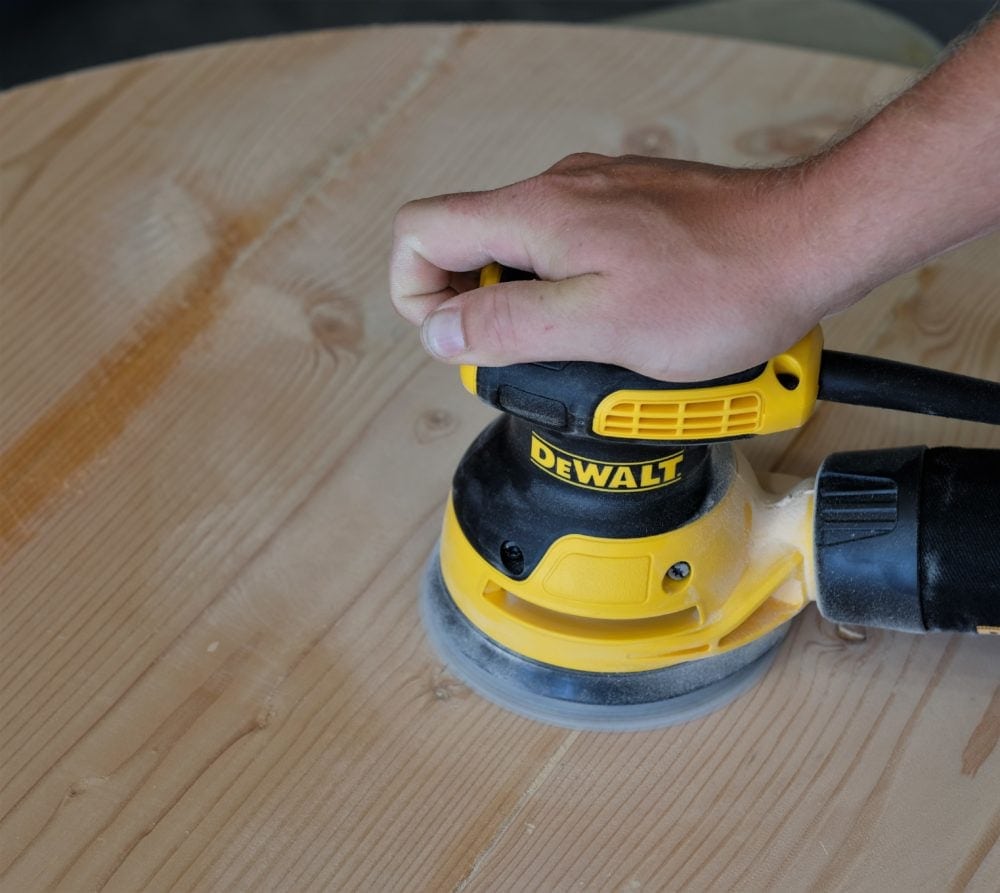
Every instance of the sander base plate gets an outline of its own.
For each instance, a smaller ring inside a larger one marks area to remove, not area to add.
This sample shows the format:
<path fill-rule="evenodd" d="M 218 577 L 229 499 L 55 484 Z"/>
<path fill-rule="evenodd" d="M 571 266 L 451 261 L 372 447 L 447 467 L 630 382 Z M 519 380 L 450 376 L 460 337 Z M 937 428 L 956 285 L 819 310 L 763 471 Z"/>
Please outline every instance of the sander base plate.
<path fill-rule="evenodd" d="M 435 548 L 426 566 L 421 586 L 421 614 L 431 645 L 459 679 L 482 696 L 507 709 L 536 720 L 568 728 L 604 731 L 627 731 L 657 728 L 693 720 L 723 707 L 752 687 L 768 669 L 789 627 L 789 622 L 756 640 L 732 651 L 659 669 L 634 672 L 610 673 L 581 671 L 542 663 L 514 652 L 485 635 L 466 618 L 453 601 L 441 574 L 439 550 Z"/>

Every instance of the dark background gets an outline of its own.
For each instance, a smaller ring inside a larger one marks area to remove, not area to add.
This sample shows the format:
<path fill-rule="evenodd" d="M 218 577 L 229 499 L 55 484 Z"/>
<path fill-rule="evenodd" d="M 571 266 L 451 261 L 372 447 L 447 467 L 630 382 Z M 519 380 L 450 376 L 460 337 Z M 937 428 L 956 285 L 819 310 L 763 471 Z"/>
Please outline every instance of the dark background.
<path fill-rule="evenodd" d="M 6 87 L 68 71 L 172 49 L 253 36 L 372 23 L 467 20 L 594 21 L 659 8 L 689 4 L 693 0 L 0 0 L 0 86 Z M 963 32 L 990 9 L 994 0 L 868 0 L 873 5 L 880 6 L 912 20 L 944 43 Z"/>

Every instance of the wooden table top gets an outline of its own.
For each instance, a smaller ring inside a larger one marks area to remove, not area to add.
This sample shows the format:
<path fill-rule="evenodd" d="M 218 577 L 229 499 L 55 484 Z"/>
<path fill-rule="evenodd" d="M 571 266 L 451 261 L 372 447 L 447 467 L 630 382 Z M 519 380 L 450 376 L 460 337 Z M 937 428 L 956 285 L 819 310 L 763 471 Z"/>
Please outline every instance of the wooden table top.
<path fill-rule="evenodd" d="M 20 88 L 0 97 L 3 282 L 0 328 L 0 508 L 3 890 L 585 890 L 696 889 L 995 890 L 1000 871 L 1000 643 L 989 638 L 872 633 L 848 642 L 810 608 L 761 685 L 727 709 L 694 723 L 655 732 L 610 734 L 563 731 L 510 715 L 466 691 L 432 656 L 417 618 L 418 576 L 437 533 L 453 466 L 491 412 L 463 393 L 454 370 L 430 361 L 387 301 L 387 256 L 394 209 L 416 195 L 497 185 L 532 174 L 573 150 L 671 155 L 727 163 L 765 163 L 809 150 L 912 75 L 892 66 L 725 39 L 563 26 L 370 28 L 239 43 L 147 59 Z M 890 284 L 825 327 L 829 344 L 1000 379 L 1000 240 L 978 241 Z M 826 405 L 803 431 L 750 444 L 757 469 L 809 476 L 832 450 L 915 443 L 1000 446 L 1000 432 L 987 426 Z"/>

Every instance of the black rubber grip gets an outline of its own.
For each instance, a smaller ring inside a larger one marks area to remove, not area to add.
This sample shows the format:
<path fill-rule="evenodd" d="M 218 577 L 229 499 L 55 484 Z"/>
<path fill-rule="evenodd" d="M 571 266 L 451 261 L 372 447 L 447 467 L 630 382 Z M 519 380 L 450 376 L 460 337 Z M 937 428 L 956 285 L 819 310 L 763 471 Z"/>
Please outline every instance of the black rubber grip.
<path fill-rule="evenodd" d="M 484 401 L 502 411 L 548 430 L 589 439 L 613 440 L 610 435 L 599 437 L 593 429 L 594 416 L 598 406 L 607 395 L 621 390 L 661 391 L 714 388 L 753 380 L 762 374 L 766 364 L 708 381 L 671 383 L 649 378 L 619 366 L 584 361 L 521 363 L 498 367 L 478 366 L 476 374 L 476 393 Z M 500 272 L 500 282 L 538 279 L 533 273 L 505 267 Z M 735 439 L 723 436 L 709 436 L 710 441 Z M 656 438 L 649 442 L 664 443 L 664 439 Z"/>
<path fill-rule="evenodd" d="M 912 631 L 997 632 L 1000 628 L 1000 450 L 913 447 L 898 449 L 831 454 L 818 472 L 814 531 L 819 609 L 824 616 L 834 621 Z"/>
<path fill-rule="evenodd" d="M 763 364 L 736 374 L 702 382 L 670 383 L 648 378 L 626 369 L 611 365 L 580 361 L 568 361 L 556 363 L 528 363 L 497 367 L 478 367 L 476 379 L 477 394 L 481 399 L 500 410 L 551 430 L 594 439 L 593 422 L 599 403 L 610 393 L 622 390 L 665 391 L 694 388 L 707 390 L 718 387 L 753 380 L 766 369 Z M 710 440 L 723 440 L 732 438 L 714 437 Z"/>

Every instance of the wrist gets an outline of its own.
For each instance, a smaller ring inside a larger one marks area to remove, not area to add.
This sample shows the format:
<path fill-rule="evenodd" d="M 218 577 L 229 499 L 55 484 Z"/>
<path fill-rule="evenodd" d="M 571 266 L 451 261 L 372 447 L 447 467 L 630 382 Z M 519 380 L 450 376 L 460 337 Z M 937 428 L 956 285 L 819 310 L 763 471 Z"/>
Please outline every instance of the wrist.
<path fill-rule="evenodd" d="M 764 213 L 773 220 L 781 222 L 773 230 L 765 260 L 783 304 L 781 308 L 803 331 L 831 313 L 846 308 L 878 284 L 880 262 L 860 229 L 853 224 L 859 210 L 857 203 L 842 196 L 842 190 L 836 182 L 838 172 L 828 169 L 822 158 L 811 158 L 794 165 L 762 172 L 767 179 Z"/>

